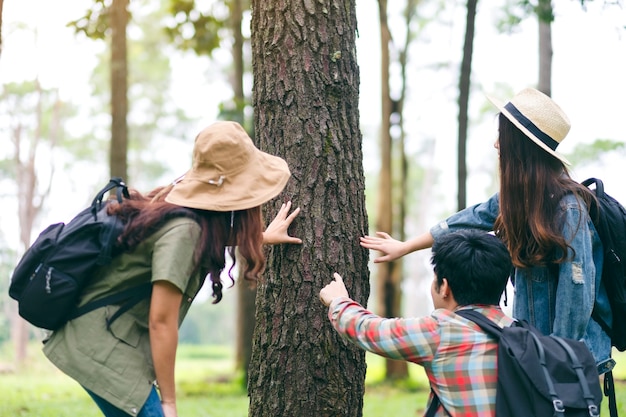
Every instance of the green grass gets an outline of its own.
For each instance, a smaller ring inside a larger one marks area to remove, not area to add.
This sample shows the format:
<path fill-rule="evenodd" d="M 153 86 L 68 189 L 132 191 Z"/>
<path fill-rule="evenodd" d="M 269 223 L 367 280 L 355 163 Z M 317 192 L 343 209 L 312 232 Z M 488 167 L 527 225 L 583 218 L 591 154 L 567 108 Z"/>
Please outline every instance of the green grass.
<path fill-rule="evenodd" d="M 100 413 L 86 393 L 72 380 L 59 371 L 45 359 L 38 346 L 34 345 L 29 352 L 29 361 L 20 373 L 11 372 L 11 360 L 6 348 L 0 351 L 0 390 L 3 394 L 0 403 L 0 416 L 23 417 L 101 417 Z M 239 378 L 233 375 L 232 351 L 228 347 L 180 346 L 177 362 L 177 376 L 179 399 L 179 414 L 183 416 L 206 417 L 247 417 L 248 398 Z M 421 368 L 414 365 L 409 365 L 410 379 L 391 383 L 381 382 L 384 372 L 384 360 L 378 356 L 367 354 L 368 368 L 364 401 L 364 417 L 386 417 L 390 415 L 416 416 L 421 414 L 428 395 L 428 383 Z M 617 391 L 619 411 L 626 416 L 626 353 L 615 353 L 618 364 L 614 373 L 618 381 Z M 602 409 L 602 415 L 609 415 L 605 398 Z"/>

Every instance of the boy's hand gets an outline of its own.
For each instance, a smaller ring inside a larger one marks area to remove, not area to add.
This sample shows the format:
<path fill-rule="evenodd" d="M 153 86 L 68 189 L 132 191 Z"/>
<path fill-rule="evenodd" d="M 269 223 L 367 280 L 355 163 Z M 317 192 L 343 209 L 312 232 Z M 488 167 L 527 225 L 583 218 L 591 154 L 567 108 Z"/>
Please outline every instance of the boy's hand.
<path fill-rule="evenodd" d="M 321 290 L 319 295 L 320 299 L 324 305 L 329 306 L 333 299 L 341 297 L 349 297 L 347 290 L 345 286 L 342 277 L 338 273 L 334 273 L 335 280 L 328 284 Z"/>

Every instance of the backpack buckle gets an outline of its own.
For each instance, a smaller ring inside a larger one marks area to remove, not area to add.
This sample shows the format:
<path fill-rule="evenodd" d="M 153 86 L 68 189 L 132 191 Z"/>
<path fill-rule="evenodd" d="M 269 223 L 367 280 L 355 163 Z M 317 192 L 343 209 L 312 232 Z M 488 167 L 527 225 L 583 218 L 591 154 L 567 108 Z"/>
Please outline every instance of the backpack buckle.
<path fill-rule="evenodd" d="M 599 411 L 597 406 L 593 404 L 588 406 L 589 414 L 590 417 L 599 417 L 600 415 Z"/>
<path fill-rule="evenodd" d="M 555 412 L 560 413 L 564 413 L 565 411 L 565 409 L 563 403 L 560 399 L 556 399 L 552 401 Z"/>

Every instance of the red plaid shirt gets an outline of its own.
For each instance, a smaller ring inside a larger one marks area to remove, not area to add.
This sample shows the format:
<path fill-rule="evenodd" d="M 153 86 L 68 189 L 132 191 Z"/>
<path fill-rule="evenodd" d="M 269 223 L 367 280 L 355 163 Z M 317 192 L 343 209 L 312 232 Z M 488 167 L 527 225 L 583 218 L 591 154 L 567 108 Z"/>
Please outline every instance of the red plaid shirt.
<path fill-rule="evenodd" d="M 329 319 L 341 336 L 366 350 L 388 358 L 412 362 L 423 366 L 430 382 L 431 387 L 437 394 L 442 404 L 450 415 L 456 417 L 476 417 L 495 416 L 495 406 L 497 375 L 497 343 L 474 323 L 448 310 L 436 309 L 430 316 L 419 318 L 401 318 L 389 319 L 379 317 L 349 298 L 339 298 L 334 300 L 329 307 Z M 505 315 L 499 307 L 474 305 L 462 307 L 475 309 L 501 326 L 509 326 L 514 320 Z M 440 406 L 437 416 L 446 415 Z"/>

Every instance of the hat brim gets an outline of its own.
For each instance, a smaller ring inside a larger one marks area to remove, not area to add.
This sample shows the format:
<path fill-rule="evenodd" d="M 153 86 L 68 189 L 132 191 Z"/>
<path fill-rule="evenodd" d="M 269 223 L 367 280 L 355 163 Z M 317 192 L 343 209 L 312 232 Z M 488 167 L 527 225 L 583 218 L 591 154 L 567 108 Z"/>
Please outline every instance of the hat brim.
<path fill-rule="evenodd" d="M 561 154 L 553 150 L 544 143 L 524 126 L 505 108 L 505 104 L 500 100 L 496 98 L 486 94 L 486 98 L 496 107 L 498 108 L 500 112 L 531 140 L 548 153 L 558 159 L 562 162 L 567 165 L 571 165 L 571 163 Z"/>
<path fill-rule="evenodd" d="M 221 211 L 244 210 L 259 206 L 280 194 L 286 185 L 291 175 L 287 163 L 281 158 L 256 150 L 248 164 L 253 164 L 254 169 L 244 169 L 232 176 L 224 178 L 222 184 L 209 183 L 206 178 L 195 177 L 193 170 L 188 171 L 181 181 L 177 183 L 165 199 L 166 202 L 186 207 L 212 211 Z"/>

